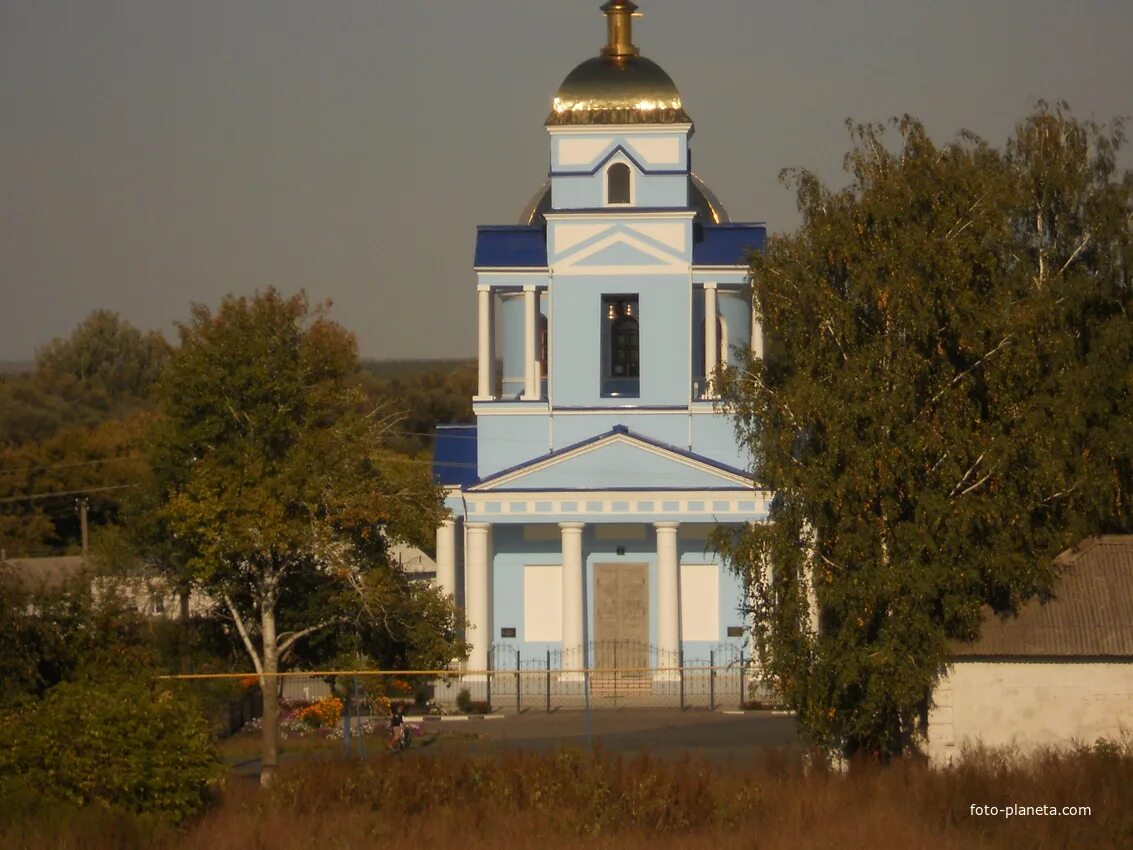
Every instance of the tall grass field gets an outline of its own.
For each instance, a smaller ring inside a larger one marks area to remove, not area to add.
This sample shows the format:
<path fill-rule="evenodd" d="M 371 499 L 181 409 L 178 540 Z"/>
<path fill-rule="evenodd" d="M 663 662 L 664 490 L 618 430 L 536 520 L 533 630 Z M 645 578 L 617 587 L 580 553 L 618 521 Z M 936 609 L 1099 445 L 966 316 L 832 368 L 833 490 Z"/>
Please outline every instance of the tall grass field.
<path fill-rule="evenodd" d="M 378 755 L 363 764 L 313 759 L 282 768 L 273 789 L 264 793 L 252 779 L 230 776 L 205 815 L 180 827 L 97 809 L 41 808 L 32 801 L 5 805 L 0 823 L 0 848 L 99 850 L 165 847 L 183 850 L 338 848 L 566 848 L 747 848 L 769 850 L 808 848 L 913 848 L 951 850 L 1133 847 L 1133 753 L 1126 747 L 1098 746 L 1025 758 L 990 752 L 968 753 L 955 768 L 935 769 L 913 762 L 887 766 L 853 765 L 845 773 L 807 767 L 796 753 L 768 752 L 758 763 L 721 768 L 698 760 L 662 761 L 643 756 L 628 760 L 590 752 L 469 754 L 458 750 L 435 754 Z M 1089 807 L 1089 814 L 973 814 L 973 806 L 1010 806 Z"/>

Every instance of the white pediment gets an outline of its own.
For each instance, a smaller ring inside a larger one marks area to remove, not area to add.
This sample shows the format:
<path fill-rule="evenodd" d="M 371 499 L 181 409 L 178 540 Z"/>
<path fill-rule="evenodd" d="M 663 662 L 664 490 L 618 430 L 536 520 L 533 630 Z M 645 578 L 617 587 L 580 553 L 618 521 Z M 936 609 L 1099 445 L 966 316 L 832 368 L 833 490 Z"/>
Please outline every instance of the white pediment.
<path fill-rule="evenodd" d="M 688 258 L 681 252 L 620 229 L 605 237 L 589 243 L 555 261 L 553 265 L 555 274 L 634 273 L 678 273 L 689 270 Z"/>
<path fill-rule="evenodd" d="M 616 432 L 552 455 L 533 459 L 525 464 L 490 477 L 469 488 L 469 492 L 485 492 L 495 490 L 534 490 L 575 489 L 598 490 L 623 488 L 680 489 L 738 489 L 752 487 L 752 479 L 745 474 L 680 451 L 639 438 L 632 434 Z"/>

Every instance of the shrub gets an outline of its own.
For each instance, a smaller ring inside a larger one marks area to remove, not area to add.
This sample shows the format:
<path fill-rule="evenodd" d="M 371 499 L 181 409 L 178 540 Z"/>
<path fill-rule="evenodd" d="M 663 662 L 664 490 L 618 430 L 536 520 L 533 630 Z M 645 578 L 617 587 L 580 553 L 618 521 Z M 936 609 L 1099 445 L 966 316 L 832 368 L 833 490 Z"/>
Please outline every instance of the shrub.
<path fill-rule="evenodd" d="M 60 684 L 50 690 L 41 702 L 29 704 L 0 722 L 0 797 L 21 798 L 29 789 L 47 800 L 84 806 L 95 805 L 133 813 L 148 813 L 176 822 L 201 811 L 211 790 L 225 773 L 206 722 L 196 706 L 168 687 L 151 688 L 147 683 L 117 679 L 110 681 L 79 681 Z"/>
<path fill-rule="evenodd" d="M 456 705 L 459 710 L 468 713 L 471 709 L 472 702 L 470 689 L 466 688 L 463 688 L 458 693 L 456 699 Z"/>
<path fill-rule="evenodd" d="M 296 714 L 297 718 L 312 728 L 327 727 L 335 726 L 341 717 L 344 703 L 336 697 L 330 696 L 321 699 L 312 704 L 301 709 Z"/>
<path fill-rule="evenodd" d="M 414 702 L 418 705 L 425 705 L 434 699 L 435 691 L 434 685 L 430 682 L 426 681 L 419 681 L 414 688 Z"/>

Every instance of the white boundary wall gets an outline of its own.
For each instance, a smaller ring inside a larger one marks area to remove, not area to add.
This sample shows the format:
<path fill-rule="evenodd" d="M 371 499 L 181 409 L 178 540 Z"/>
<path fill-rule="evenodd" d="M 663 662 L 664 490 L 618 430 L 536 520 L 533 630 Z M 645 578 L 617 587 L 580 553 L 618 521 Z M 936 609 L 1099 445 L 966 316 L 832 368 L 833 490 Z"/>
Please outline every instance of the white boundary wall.
<path fill-rule="evenodd" d="M 957 660 L 937 688 L 929 718 L 928 753 L 936 764 L 949 765 L 965 744 L 983 743 L 992 747 L 1017 746 L 1024 751 L 1043 746 L 1068 746 L 1074 742 L 1092 744 L 1100 737 L 1114 740 L 1133 733 L 1133 661 L 1042 660 L 1028 661 Z"/>

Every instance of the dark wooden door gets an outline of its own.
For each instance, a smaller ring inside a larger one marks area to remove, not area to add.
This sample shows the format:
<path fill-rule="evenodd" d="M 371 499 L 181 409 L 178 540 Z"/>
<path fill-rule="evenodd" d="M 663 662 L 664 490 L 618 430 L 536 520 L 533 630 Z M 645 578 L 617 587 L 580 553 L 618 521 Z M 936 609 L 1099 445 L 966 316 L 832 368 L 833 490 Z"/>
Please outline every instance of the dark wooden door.
<path fill-rule="evenodd" d="M 648 666 L 648 607 L 649 601 L 648 568 L 646 564 L 619 564 L 599 564 L 595 566 L 595 651 L 594 666 L 598 669 L 640 671 Z M 645 675 L 633 671 L 632 675 Z"/>

